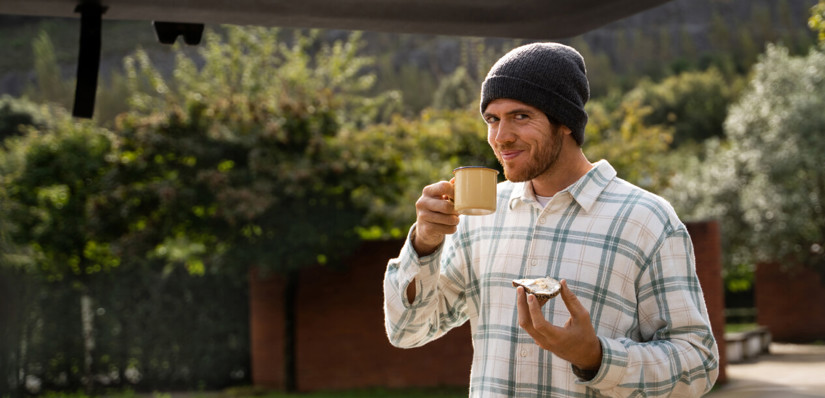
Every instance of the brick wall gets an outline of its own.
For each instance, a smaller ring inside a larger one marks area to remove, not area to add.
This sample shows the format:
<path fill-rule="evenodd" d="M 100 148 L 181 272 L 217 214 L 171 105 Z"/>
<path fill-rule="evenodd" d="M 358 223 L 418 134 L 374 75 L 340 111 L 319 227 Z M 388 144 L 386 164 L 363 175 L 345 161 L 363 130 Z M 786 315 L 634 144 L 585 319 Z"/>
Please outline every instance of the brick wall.
<path fill-rule="evenodd" d="M 825 286 L 822 282 L 820 275 L 812 270 L 799 267 L 792 268 L 786 271 L 778 264 L 759 264 L 756 271 L 755 286 L 755 299 L 757 310 L 757 322 L 770 330 L 773 340 L 791 342 L 808 342 L 825 339 Z"/>
<path fill-rule="evenodd" d="M 253 269 L 249 273 L 250 305 L 250 320 L 251 374 L 254 385 L 281 390 L 285 384 L 284 351 L 284 307 L 282 299 L 285 279 L 276 277 L 265 277 Z"/>
<path fill-rule="evenodd" d="M 296 386 L 299 391 L 349 389 L 380 386 L 387 387 L 468 386 L 472 349 L 469 324 L 453 330 L 438 340 L 422 347 L 408 350 L 395 348 L 388 343 L 383 324 L 383 299 L 382 282 L 387 259 L 397 256 L 403 241 L 366 242 L 350 258 L 343 271 L 314 266 L 300 272 L 296 304 Z M 254 385 L 277 389 L 284 388 L 283 345 L 283 279 L 279 277 L 262 278 L 254 271 L 250 274 L 252 375 Z M 718 224 L 712 222 L 687 224 L 696 248 L 697 268 L 722 356 L 720 382 L 724 382 L 724 297 L 722 289 Z"/>
<path fill-rule="evenodd" d="M 417 349 L 399 349 L 390 345 L 384 330 L 382 281 L 388 259 L 397 256 L 404 241 L 365 242 L 345 265 L 345 271 L 315 267 L 302 271 L 299 277 L 296 305 L 296 387 L 299 391 L 328 390 L 375 387 L 400 387 L 468 386 L 472 349 L 469 325 L 454 329 L 438 340 Z M 283 345 L 283 278 L 278 276 L 262 278 L 254 271 L 250 274 L 252 375 L 254 385 L 277 389 L 284 388 Z"/>
<path fill-rule="evenodd" d="M 694 247 L 696 270 L 703 292 L 709 315 L 714 336 L 717 342 L 719 353 L 720 370 L 717 383 L 721 384 L 727 382 L 726 367 L 727 363 L 726 352 L 726 346 L 724 337 L 725 319 L 724 285 L 722 277 L 722 260 L 720 228 L 718 221 L 705 221 L 701 222 L 685 222 Z"/>
<path fill-rule="evenodd" d="M 356 388 L 376 386 L 400 387 L 437 386 L 468 386 L 472 354 L 469 324 L 451 331 L 440 339 L 422 347 L 414 349 L 399 349 L 390 345 L 384 330 L 383 305 L 383 278 L 387 260 L 398 255 L 403 241 L 367 242 L 354 254 L 345 271 L 331 271 L 318 266 L 301 274 L 297 304 L 297 385 L 299 390 Z M 315 286 L 320 290 L 320 294 L 313 289 L 308 286 Z"/>

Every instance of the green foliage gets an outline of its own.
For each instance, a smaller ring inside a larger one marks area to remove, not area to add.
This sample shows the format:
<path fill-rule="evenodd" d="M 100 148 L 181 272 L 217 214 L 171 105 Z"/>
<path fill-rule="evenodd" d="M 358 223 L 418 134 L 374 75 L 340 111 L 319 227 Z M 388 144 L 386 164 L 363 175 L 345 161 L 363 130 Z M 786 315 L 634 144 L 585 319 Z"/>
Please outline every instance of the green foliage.
<path fill-rule="evenodd" d="M 439 84 L 433 74 L 414 65 L 406 64 L 394 65 L 390 57 L 382 57 L 383 62 L 379 63 L 381 79 L 380 87 L 383 89 L 389 89 L 396 90 L 403 99 L 403 108 L 409 111 L 410 114 L 414 114 L 430 105 L 433 100 L 433 94 L 438 88 Z"/>
<path fill-rule="evenodd" d="M 585 139 L 583 150 L 591 161 L 606 159 L 615 167 L 620 177 L 647 189 L 657 191 L 663 188 L 669 176 L 666 169 L 661 167 L 661 159 L 667 151 L 672 137 L 672 129 L 661 125 L 649 125 L 644 122 L 645 116 L 653 110 L 649 107 L 644 107 L 635 102 L 621 102 L 616 109 L 610 109 L 610 105 L 597 101 L 591 101 L 586 108 L 589 115 L 589 121 L 585 129 Z"/>
<path fill-rule="evenodd" d="M 610 90 L 616 87 L 620 80 L 615 71 L 615 69 L 608 55 L 604 52 L 593 51 L 590 45 L 582 38 L 579 37 L 572 40 L 570 45 L 578 50 L 585 60 L 587 72 L 591 93 L 591 98 L 596 98 L 604 96 L 608 94 Z"/>
<path fill-rule="evenodd" d="M 626 94 L 625 101 L 630 102 L 638 101 L 641 106 L 650 110 L 645 117 L 645 123 L 652 125 L 661 125 L 673 128 L 673 147 L 688 142 L 700 142 L 712 137 L 724 137 L 723 125 L 729 104 L 736 98 L 741 90 L 741 78 L 725 78 L 717 68 L 711 68 L 703 72 L 685 72 L 665 79 L 658 83 L 647 80 L 643 80 L 632 90 Z"/>
<path fill-rule="evenodd" d="M 118 262 L 106 243 L 98 241 L 90 227 L 90 220 L 87 205 L 94 196 L 100 193 L 102 180 L 107 166 L 107 156 L 110 150 L 113 138 L 109 132 L 99 129 L 88 123 L 74 122 L 64 115 L 58 117 L 55 128 L 42 131 L 31 128 L 26 136 L 6 139 L 7 150 L 0 155 L 3 160 L 3 175 L 2 186 L 8 193 L 8 220 L 16 227 L 8 234 L 14 242 L 32 248 L 38 267 L 44 278 L 54 281 L 65 279 L 85 280 L 89 275 L 117 267 Z"/>
<path fill-rule="evenodd" d="M 39 35 L 32 43 L 37 86 L 34 88 L 28 88 L 29 95 L 33 100 L 40 103 L 47 102 L 52 102 L 67 108 L 71 106 L 73 100 L 74 90 L 73 80 L 69 79 L 64 79 L 58 63 L 53 44 L 49 35 L 45 32 L 41 31 Z"/>
<path fill-rule="evenodd" d="M 47 122 L 39 105 L 24 99 L 18 99 L 3 95 L 0 99 L 0 142 L 7 137 L 22 134 L 24 128 L 31 126 L 42 128 L 46 126 Z"/>
<path fill-rule="evenodd" d="M 818 4 L 814 5 L 811 9 L 811 15 L 808 22 L 808 26 L 815 32 L 817 33 L 817 38 L 819 42 L 820 46 L 825 46 L 825 0 L 820 0 Z"/>
<path fill-rule="evenodd" d="M 725 125 L 728 144 L 709 140 L 704 158 L 697 157 L 674 182 L 673 200 L 687 213 L 700 217 L 722 219 L 728 264 L 752 264 L 765 261 L 777 261 L 786 266 L 805 265 L 825 271 L 825 210 L 822 203 L 825 196 L 825 175 L 821 166 L 822 155 L 825 151 L 825 115 L 821 112 L 825 105 L 825 53 L 814 51 L 803 57 L 793 57 L 784 47 L 770 46 L 754 69 L 754 75 L 739 101 L 731 109 Z"/>
<path fill-rule="evenodd" d="M 825 115 L 822 111 L 825 107 L 825 53 L 813 50 L 807 57 L 793 57 L 782 47 L 769 46 L 768 50 L 755 69 L 755 75 L 741 100 L 732 110 L 725 127 L 739 155 L 743 173 L 748 179 L 742 189 L 741 196 L 745 222 L 751 227 L 754 253 L 761 261 L 773 260 L 804 264 L 825 270 L 825 171 L 821 168 L 822 155 L 825 151 Z"/>
<path fill-rule="evenodd" d="M 144 268 L 123 269 L 116 273 L 102 274 L 87 283 L 88 289 L 95 293 L 95 346 L 92 371 L 98 387 L 94 395 L 112 396 L 108 389 L 131 388 L 142 390 L 159 387 L 177 390 L 220 389 L 230 383 L 248 383 L 250 374 L 249 363 L 248 295 L 245 273 L 208 274 L 194 278 L 181 268 L 164 271 L 163 263 L 155 262 Z M 11 321 L 0 325 L 0 348 L 9 348 L 0 352 L 1 394 L 12 393 L 18 396 L 35 392 L 24 387 L 27 379 L 36 380 L 40 393 L 49 396 L 76 396 L 82 387 L 84 353 L 78 301 L 81 293 L 69 285 L 49 283 L 31 275 L 0 267 L 0 287 L 9 288 L 0 292 L 0 298 L 8 298 L 15 311 L 0 315 L 0 321 Z M 114 396 L 135 397 L 127 391 Z"/>
<path fill-rule="evenodd" d="M 205 65 L 198 70 L 193 60 L 180 53 L 172 82 L 165 81 L 142 51 L 127 62 L 135 112 L 121 118 L 118 128 L 123 139 L 107 200 L 101 202 L 97 213 L 125 215 L 125 221 L 116 217 L 106 223 L 113 228 L 129 226 L 119 232 L 142 248 L 152 248 L 155 255 L 186 266 L 191 272 L 202 272 L 211 257 L 213 265 L 257 266 L 285 271 L 320 262 L 332 262 L 359 242 L 355 227 L 362 227 L 373 203 L 393 194 L 396 163 L 380 161 L 385 151 L 365 151 L 353 144 L 359 128 L 383 118 L 382 114 L 396 106 L 391 94 L 374 97 L 365 95 L 374 82 L 374 76 L 365 72 L 372 61 L 358 55 L 359 35 L 330 44 L 318 43 L 316 33 L 295 36 L 292 46 L 278 41 L 276 30 L 257 28 L 227 28 L 226 39 L 210 32 L 201 54 Z M 385 140 L 374 145 L 388 145 Z"/>
<path fill-rule="evenodd" d="M 469 109 L 449 110 L 426 109 L 417 119 L 407 119 L 397 116 L 390 124 L 370 126 L 352 137 L 353 148 L 359 148 L 359 156 L 377 156 L 375 164 L 392 164 L 399 169 L 395 181 L 384 180 L 378 189 L 400 189 L 400 193 L 389 195 L 392 199 L 373 202 L 371 216 L 378 220 L 387 220 L 389 231 L 406 231 L 415 219 L 414 204 L 425 185 L 452 178 L 452 170 L 459 166 L 472 165 L 485 166 L 501 170 L 486 140 L 486 128 L 477 109 L 473 107 Z M 376 192 L 362 191 L 365 200 Z M 371 236 L 368 231 L 361 231 L 367 236 Z"/>
<path fill-rule="evenodd" d="M 68 109 L 73 104 L 75 87 L 74 78 L 64 77 L 61 69 L 62 61 L 52 41 L 51 29 L 42 29 L 32 41 L 35 82 L 26 86 L 24 96 L 35 103 L 42 104 L 50 103 Z M 94 119 L 100 126 L 112 127 L 116 116 L 128 110 L 127 98 L 129 98 L 129 90 L 121 73 L 114 71 L 108 76 L 100 76 L 96 95 Z M 114 27 L 109 26 L 106 30 L 118 31 L 124 27 L 121 23 L 114 23 Z M 66 38 L 56 38 L 59 45 L 66 45 L 60 40 Z M 0 124 L 0 138 L 3 133 L 3 126 Z M 0 120 L 4 116 L 0 112 Z M 107 42 L 112 36 L 107 36 Z"/>
<path fill-rule="evenodd" d="M 706 220 L 717 220 L 721 223 L 724 270 L 723 275 L 728 289 L 733 291 L 750 288 L 753 278 L 754 264 L 751 255 L 748 226 L 743 222 L 743 210 L 739 197 L 743 182 L 740 172 L 740 162 L 730 148 L 730 143 L 714 138 L 704 142 L 700 152 L 684 157 L 681 167 L 670 182 L 670 187 L 663 192 L 663 196 L 669 199 L 683 219 Z"/>
<path fill-rule="evenodd" d="M 475 104 L 479 99 L 479 91 L 477 81 L 471 78 L 466 68 L 462 67 L 458 67 L 451 75 L 441 81 L 434 95 L 433 103 L 433 107 L 437 109 L 459 109 L 465 107 L 469 104 Z"/>

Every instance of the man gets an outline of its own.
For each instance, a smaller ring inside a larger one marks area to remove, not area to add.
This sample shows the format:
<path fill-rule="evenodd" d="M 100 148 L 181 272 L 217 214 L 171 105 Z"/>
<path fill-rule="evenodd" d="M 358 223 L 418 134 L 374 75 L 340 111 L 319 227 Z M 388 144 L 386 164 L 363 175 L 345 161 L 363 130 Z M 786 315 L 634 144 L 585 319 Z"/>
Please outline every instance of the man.
<path fill-rule="evenodd" d="M 591 164 L 581 150 L 587 116 L 583 106 L 590 96 L 583 58 L 575 49 L 556 43 L 536 43 L 516 48 L 498 60 L 482 84 L 480 109 L 488 128 L 488 141 L 503 167 L 507 181 L 498 184 L 497 212 L 486 216 L 458 216 L 452 205 L 453 186 L 445 180 L 425 187 L 416 205 L 417 219 L 398 258 L 390 260 L 384 281 L 386 328 L 391 343 L 399 347 L 418 347 L 470 320 L 474 349 L 470 386 L 471 397 L 524 396 L 700 396 L 711 388 L 718 374 L 717 349 L 696 275 L 692 244 L 685 227 L 665 200 L 619 179 L 607 160 Z M 540 306 L 534 296 L 512 287 L 512 279 L 548 277 L 563 281 L 560 297 Z"/>

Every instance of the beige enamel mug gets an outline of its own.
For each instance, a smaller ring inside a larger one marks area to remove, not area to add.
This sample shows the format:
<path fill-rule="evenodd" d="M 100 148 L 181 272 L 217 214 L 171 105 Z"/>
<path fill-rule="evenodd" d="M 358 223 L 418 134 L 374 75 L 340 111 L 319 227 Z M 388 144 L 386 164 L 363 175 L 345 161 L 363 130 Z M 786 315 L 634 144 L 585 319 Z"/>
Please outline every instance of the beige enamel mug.
<path fill-rule="evenodd" d="M 494 213 L 496 209 L 497 187 L 497 179 L 498 171 L 490 168 L 478 166 L 457 167 L 453 172 L 455 176 L 454 189 L 454 203 L 455 209 L 459 214 L 472 215 L 485 215 Z"/>

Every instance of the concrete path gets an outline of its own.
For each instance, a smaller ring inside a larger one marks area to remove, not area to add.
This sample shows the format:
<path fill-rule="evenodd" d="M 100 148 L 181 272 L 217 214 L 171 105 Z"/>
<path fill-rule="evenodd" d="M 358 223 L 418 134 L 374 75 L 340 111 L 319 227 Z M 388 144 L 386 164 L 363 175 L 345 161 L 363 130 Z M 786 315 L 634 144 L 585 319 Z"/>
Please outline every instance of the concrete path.
<path fill-rule="evenodd" d="M 770 347 L 770 353 L 760 355 L 756 360 L 737 364 L 728 364 L 727 369 L 728 382 L 720 388 L 705 396 L 711 398 L 771 398 L 775 397 L 792 398 L 825 397 L 825 345 L 803 345 L 772 343 Z"/>

